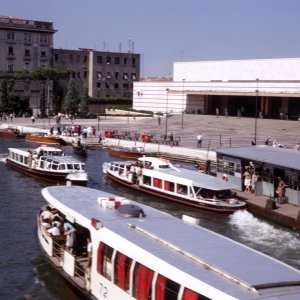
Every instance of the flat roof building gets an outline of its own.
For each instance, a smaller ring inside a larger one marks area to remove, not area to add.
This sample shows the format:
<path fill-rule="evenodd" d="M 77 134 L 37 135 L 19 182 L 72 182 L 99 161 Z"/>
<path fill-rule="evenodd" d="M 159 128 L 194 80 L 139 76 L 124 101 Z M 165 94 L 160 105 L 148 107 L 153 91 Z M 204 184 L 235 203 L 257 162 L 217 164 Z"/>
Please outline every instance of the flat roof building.
<path fill-rule="evenodd" d="M 214 114 L 218 108 L 220 115 L 225 114 L 235 116 L 239 113 L 244 116 L 256 116 L 274 118 L 289 118 L 298 119 L 300 111 L 300 58 L 283 58 L 281 59 L 260 59 L 216 61 L 175 62 L 173 69 L 173 80 L 162 82 L 141 81 L 134 84 L 134 92 L 133 105 L 134 109 L 152 110 L 156 112 Z"/>

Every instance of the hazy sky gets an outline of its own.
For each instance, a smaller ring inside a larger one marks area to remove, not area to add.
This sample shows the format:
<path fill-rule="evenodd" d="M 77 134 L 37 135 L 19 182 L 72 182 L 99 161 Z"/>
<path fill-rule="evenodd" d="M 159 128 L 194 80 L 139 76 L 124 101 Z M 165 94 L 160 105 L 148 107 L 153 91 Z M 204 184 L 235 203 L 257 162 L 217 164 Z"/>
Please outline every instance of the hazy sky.
<path fill-rule="evenodd" d="M 161 76 L 172 75 L 173 63 L 177 61 L 188 61 L 263 58 L 300 57 L 300 0 L 106 0 L 0 0 L 0 15 L 6 15 L 35 20 L 52 21 L 57 32 L 54 36 L 54 47 L 71 49 L 84 48 L 93 48 L 100 51 L 106 50 L 119 52 L 121 42 L 121 52 L 128 52 L 129 39 L 134 40 L 134 51 L 141 54 L 141 76 Z"/>

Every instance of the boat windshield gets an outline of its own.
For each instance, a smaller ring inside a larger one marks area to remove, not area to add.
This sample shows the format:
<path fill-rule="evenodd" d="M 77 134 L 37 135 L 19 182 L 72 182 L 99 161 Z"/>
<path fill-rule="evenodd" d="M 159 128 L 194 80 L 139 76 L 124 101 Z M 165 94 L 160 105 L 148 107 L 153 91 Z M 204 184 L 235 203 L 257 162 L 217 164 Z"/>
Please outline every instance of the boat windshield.
<path fill-rule="evenodd" d="M 166 169 L 170 168 L 170 166 L 166 164 L 162 165 L 159 165 L 159 168 L 162 169 Z"/>

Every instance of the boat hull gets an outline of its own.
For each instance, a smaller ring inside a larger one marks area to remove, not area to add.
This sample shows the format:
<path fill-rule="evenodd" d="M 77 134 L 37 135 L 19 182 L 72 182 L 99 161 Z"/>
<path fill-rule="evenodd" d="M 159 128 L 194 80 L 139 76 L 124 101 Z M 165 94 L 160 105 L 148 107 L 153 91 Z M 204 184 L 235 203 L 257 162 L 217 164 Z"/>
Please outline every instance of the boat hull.
<path fill-rule="evenodd" d="M 244 209 L 246 208 L 246 204 L 242 207 L 231 208 L 219 206 L 220 207 L 215 207 L 215 206 L 198 202 L 192 202 L 191 200 L 187 200 L 183 198 L 177 197 L 159 192 L 149 188 L 135 184 L 130 183 L 116 177 L 109 173 L 106 173 L 107 175 L 110 179 L 123 185 L 142 192 L 152 195 L 156 196 L 178 203 L 191 207 L 211 212 L 223 214 L 227 214 L 225 215 L 231 214 L 239 210 Z"/>
<path fill-rule="evenodd" d="M 0 133 L 0 137 L 11 138 L 24 138 L 24 135 L 23 135 L 19 133 L 17 133 L 11 130 L 1 130 Z"/>
<path fill-rule="evenodd" d="M 13 169 L 21 173 L 34 178 L 40 180 L 52 183 L 61 184 L 65 184 L 67 180 L 68 182 L 67 176 L 70 174 L 66 172 L 64 173 L 58 173 L 49 171 L 34 169 L 24 165 L 18 164 L 13 161 L 6 159 L 6 164 Z M 86 186 L 87 182 L 86 180 L 80 180 L 71 182 L 75 185 Z"/>
<path fill-rule="evenodd" d="M 153 156 L 153 153 L 149 153 L 142 151 L 132 151 L 120 148 L 121 149 L 115 148 L 110 148 L 108 151 L 111 156 L 115 156 L 123 158 L 134 159 L 144 156 Z"/>
<path fill-rule="evenodd" d="M 26 135 L 25 138 L 26 141 L 31 142 L 41 143 L 46 144 L 57 145 L 61 144 L 61 142 L 60 138 L 56 137 L 48 137 L 40 136 Z"/>

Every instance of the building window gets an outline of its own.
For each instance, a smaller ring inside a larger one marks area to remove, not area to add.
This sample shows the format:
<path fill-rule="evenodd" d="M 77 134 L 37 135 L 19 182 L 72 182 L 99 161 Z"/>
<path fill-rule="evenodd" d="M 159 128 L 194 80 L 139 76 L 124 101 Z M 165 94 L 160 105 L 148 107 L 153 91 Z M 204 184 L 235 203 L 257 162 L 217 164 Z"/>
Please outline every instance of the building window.
<path fill-rule="evenodd" d="M 41 57 L 46 57 L 46 51 L 45 50 L 41 50 Z"/>
<path fill-rule="evenodd" d="M 26 70 L 30 70 L 30 63 L 29 62 L 25 62 L 25 68 Z"/>
<path fill-rule="evenodd" d="M 124 90 L 128 90 L 129 88 L 129 86 L 126 82 L 124 85 L 123 83 L 123 88 Z"/>
<path fill-rule="evenodd" d="M 40 37 L 40 43 L 47 43 L 48 39 L 47 35 L 43 34 L 41 34 Z"/>
<path fill-rule="evenodd" d="M 84 59 L 84 63 L 87 63 L 87 56 L 85 54 Z"/>
<path fill-rule="evenodd" d="M 70 54 L 69 59 L 70 59 L 70 63 L 73 63 L 73 54 Z"/>
<path fill-rule="evenodd" d="M 123 73 L 123 78 L 124 80 L 128 80 L 128 74 L 127 73 Z"/>
<path fill-rule="evenodd" d="M 30 49 L 25 49 L 25 56 L 30 56 Z"/>
<path fill-rule="evenodd" d="M 77 72 L 77 78 L 81 78 L 80 72 Z"/>
<path fill-rule="evenodd" d="M 84 70 L 84 79 L 88 78 L 87 77 L 87 72 L 88 71 Z"/>
<path fill-rule="evenodd" d="M 102 64 L 102 56 L 97 56 L 97 63 Z"/>
<path fill-rule="evenodd" d="M 115 57 L 115 64 L 120 64 L 120 58 L 119 57 Z"/>
<path fill-rule="evenodd" d="M 15 38 L 15 33 L 13 32 L 7 32 L 7 40 L 14 40 Z"/>
<path fill-rule="evenodd" d="M 81 58 L 80 60 L 80 55 L 77 55 L 77 63 L 81 63 L 80 62 Z"/>
<path fill-rule="evenodd" d="M 14 51 L 13 46 L 9 45 L 8 48 L 8 55 L 14 55 Z"/>
<path fill-rule="evenodd" d="M 136 73 L 132 73 L 131 76 L 131 78 L 134 82 L 136 79 Z"/>
<path fill-rule="evenodd" d="M 107 76 L 106 77 L 107 79 L 111 79 L 111 72 L 107 72 Z"/>
<path fill-rule="evenodd" d="M 97 82 L 97 88 L 100 89 L 101 87 L 101 82 Z"/>
<path fill-rule="evenodd" d="M 118 79 L 119 77 L 119 72 L 115 72 L 115 79 Z"/>
<path fill-rule="evenodd" d="M 102 80 L 102 73 L 98 71 L 96 77 L 97 75 L 97 80 Z"/>
<path fill-rule="evenodd" d="M 126 59 L 128 58 L 124 58 L 123 63 L 125 65 L 126 65 L 128 60 Z"/>
<path fill-rule="evenodd" d="M 24 33 L 24 41 L 31 42 L 31 34 L 29 33 Z"/>
<path fill-rule="evenodd" d="M 105 87 L 107 88 L 105 89 L 109 89 L 110 87 L 109 83 L 106 83 Z"/>
<path fill-rule="evenodd" d="M 136 60 L 134 56 L 132 59 L 132 65 L 135 65 L 136 64 Z"/>
<path fill-rule="evenodd" d="M 55 61 L 58 61 L 59 57 L 59 54 L 56 53 L 54 57 L 55 57 Z"/>
<path fill-rule="evenodd" d="M 110 64 L 111 62 L 111 58 L 112 57 L 108 56 L 106 58 L 106 64 Z"/>
<path fill-rule="evenodd" d="M 114 86 L 115 89 L 118 89 L 119 88 L 119 84 L 117 83 L 115 83 Z"/>

